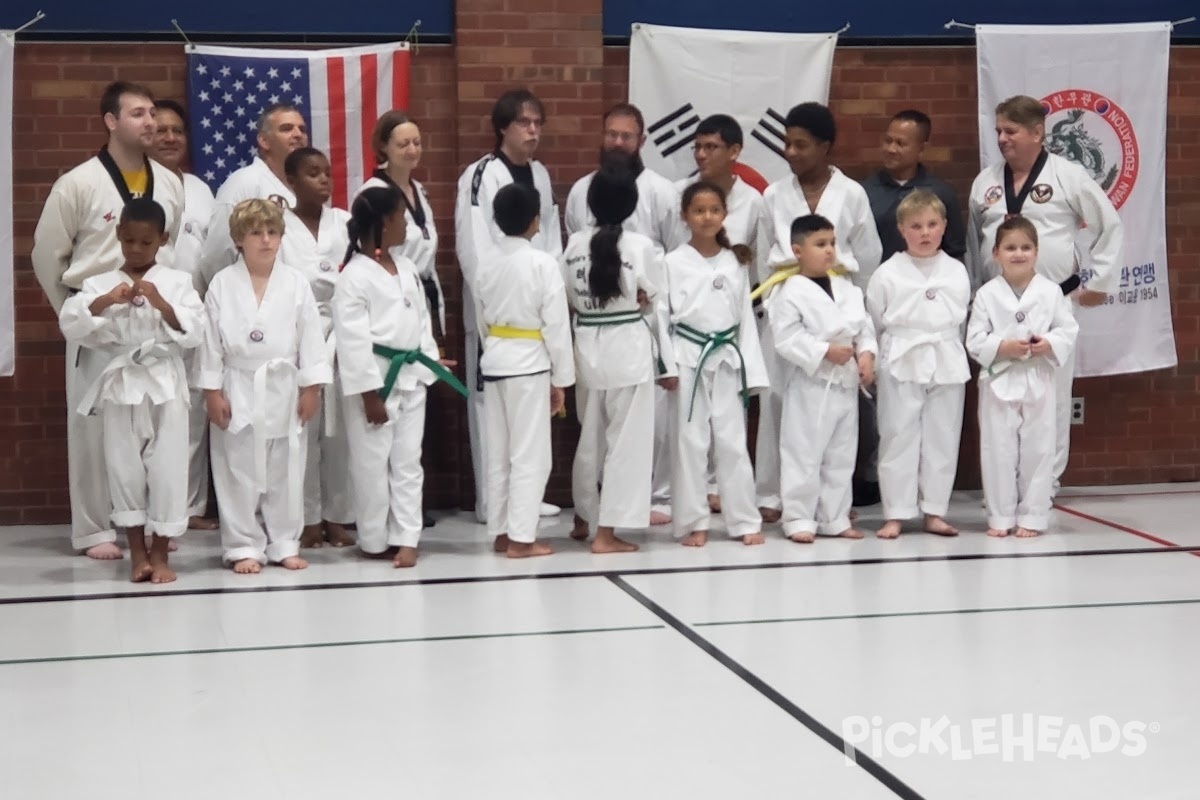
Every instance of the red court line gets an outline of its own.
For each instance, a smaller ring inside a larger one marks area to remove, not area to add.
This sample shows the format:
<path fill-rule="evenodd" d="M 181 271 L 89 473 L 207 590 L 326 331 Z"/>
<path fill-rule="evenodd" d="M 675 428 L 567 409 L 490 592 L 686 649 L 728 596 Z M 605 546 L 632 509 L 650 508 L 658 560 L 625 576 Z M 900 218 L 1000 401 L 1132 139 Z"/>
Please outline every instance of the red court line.
<path fill-rule="evenodd" d="M 1168 547 L 1182 547 L 1182 546 L 1149 533 L 1066 507 L 1056 503 L 1052 506 L 1056 509 L 1083 519 L 1107 526 L 1139 537 L 1152 542 Z M 1192 551 L 1191 555 L 1200 557 L 1200 552 Z"/>

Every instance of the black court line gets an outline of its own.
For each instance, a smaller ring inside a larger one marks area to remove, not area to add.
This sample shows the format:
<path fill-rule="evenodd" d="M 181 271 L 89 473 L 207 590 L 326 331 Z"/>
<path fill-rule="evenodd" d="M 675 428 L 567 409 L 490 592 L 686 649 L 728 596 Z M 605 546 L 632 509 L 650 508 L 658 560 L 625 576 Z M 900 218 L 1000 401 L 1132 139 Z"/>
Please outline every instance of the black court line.
<path fill-rule="evenodd" d="M 692 623 L 693 627 L 712 627 L 833 621 L 968 614 L 978 614 L 1012 612 L 1126 607 L 1143 607 L 1175 605 L 1200 604 L 1200 599 L 1190 599 L 1111 602 L 980 608 L 871 613 L 764 619 L 704 622 Z"/>
<path fill-rule="evenodd" d="M 829 728 L 821 723 L 767 683 L 624 580 L 618 575 L 612 574 L 607 576 L 610 581 L 653 614 L 808 729 L 857 764 L 898 796 L 907 800 L 925 800 L 922 796 L 869 756 L 855 748 Z"/>
<path fill-rule="evenodd" d="M 530 580 L 556 580 L 576 578 L 607 578 L 613 574 L 631 576 L 706 573 L 841 566 L 854 566 L 1032 558 L 1047 558 L 1180 553 L 1200 554 L 1199 546 L 1188 546 L 995 553 L 973 553 L 907 556 L 892 558 L 837 559 L 805 562 L 784 562 L 649 568 L 593 570 L 497 575 L 318 583 L 299 585 L 266 586 L 214 587 L 171 590 L 148 590 L 0 598 L 0 606 L 119 599 L 335 590 L 392 587 L 495 583 Z"/>
<path fill-rule="evenodd" d="M 33 658 L 0 660 L 0 666 L 56 663 L 179 656 L 319 649 L 378 645 L 517 638 L 655 630 L 662 630 L 664 625 L 646 625 L 605 628 L 575 629 L 542 631 L 452 635 L 294 644 L 139 652 Z"/>

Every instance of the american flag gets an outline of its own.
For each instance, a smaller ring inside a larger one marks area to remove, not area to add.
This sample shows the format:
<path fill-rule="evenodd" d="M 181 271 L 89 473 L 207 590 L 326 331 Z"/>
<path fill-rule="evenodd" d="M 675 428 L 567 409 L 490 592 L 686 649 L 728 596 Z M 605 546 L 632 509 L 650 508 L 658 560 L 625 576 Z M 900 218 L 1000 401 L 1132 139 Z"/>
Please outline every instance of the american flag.
<path fill-rule="evenodd" d="M 230 173 L 250 163 L 256 154 L 257 120 L 263 109 L 275 102 L 296 104 L 308 123 L 311 145 L 329 154 L 333 175 L 332 205 L 346 209 L 350 195 L 369 177 L 376 164 L 369 141 L 375 120 L 386 110 L 409 108 L 410 53 L 406 42 L 370 46 L 320 50 L 275 50 L 203 46 L 191 47 L 188 57 L 188 90 L 192 170 L 215 191 Z"/>

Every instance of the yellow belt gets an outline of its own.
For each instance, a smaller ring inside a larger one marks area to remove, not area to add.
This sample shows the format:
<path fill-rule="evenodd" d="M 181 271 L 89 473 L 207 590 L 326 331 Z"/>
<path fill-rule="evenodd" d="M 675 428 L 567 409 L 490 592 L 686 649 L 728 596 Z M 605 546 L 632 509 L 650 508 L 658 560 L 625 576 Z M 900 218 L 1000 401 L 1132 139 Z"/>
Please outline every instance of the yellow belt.
<path fill-rule="evenodd" d="M 751 301 L 757 300 L 773 287 L 789 278 L 799 274 L 799 268 L 794 262 L 790 262 L 791 265 L 779 265 L 770 276 L 751 292 Z M 827 272 L 828 277 L 847 276 L 849 272 L 840 264 Z"/>
<path fill-rule="evenodd" d="M 492 337 L 510 339 L 515 339 L 544 340 L 540 329 L 528 329 L 502 325 L 493 325 L 488 327 L 488 336 Z"/>

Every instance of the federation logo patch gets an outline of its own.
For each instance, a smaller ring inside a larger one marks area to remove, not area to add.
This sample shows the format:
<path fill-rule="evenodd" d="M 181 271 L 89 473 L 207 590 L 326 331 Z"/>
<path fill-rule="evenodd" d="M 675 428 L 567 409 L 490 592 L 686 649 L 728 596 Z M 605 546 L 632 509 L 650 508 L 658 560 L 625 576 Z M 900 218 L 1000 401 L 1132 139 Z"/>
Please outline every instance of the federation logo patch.
<path fill-rule="evenodd" d="M 1018 323 L 1022 323 L 1026 318 L 1026 314 L 1022 311 L 1016 311 L 1015 318 Z"/>
<path fill-rule="evenodd" d="M 1030 192 L 1030 198 L 1034 203 L 1043 204 L 1049 201 L 1053 196 L 1054 192 L 1052 187 L 1048 184 L 1042 184 L 1034 185 Z"/>
<path fill-rule="evenodd" d="M 328 272 L 332 270 L 333 266 L 330 262 L 326 261 L 321 261 L 319 269 L 323 272 Z"/>
<path fill-rule="evenodd" d="M 1041 101 L 1046 114 L 1046 148 L 1051 152 L 1081 165 L 1101 186 L 1118 210 L 1127 201 L 1137 182 L 1140 165 L 1140 150 L 1133 124 L 1127 113 L 1109 97 L 1085 89 L 1065 89 L 1045 96 Z"/>
<path fill-rule="evenodd" d="M 139 295 L 132 298 L 131 302 L 134 306 L 141 307 L 145 305 L 146 301 L 144 296 Z"/>
<path fill-rule="evenodd" d="M 184 224 L 184 229 L 187 234 L 191 234 L 193 231 L 193 222 L 188 222 Z"/>
<path fill-rule="evenodd" d="M 935 288 L 930 288 L 925 291 L 925 296 L 927 300 L 934 300 L 937 294 Z"/>
<path fill-rule="evenodd" d="M 1002 199 L 1004 195 L 1004 190 L 1002 186 L 995 185 L 988 188 L 984 195 L 984 201 L 986 205 L 990 206 Z"/>
<path fill-rule="evenodd" d="M 712 285 L 714 289 L 721 290 L 724 285 L 724 281 L 723 276 L 718 276 L 714 278 Z"/>
<path fill-rule="evenodd" d="M 255 329 L 250 332 L 249 337 L 251 341 L 258 343 L 263 341 L 264 335 L 262 331 L 257 329 Z"/>

